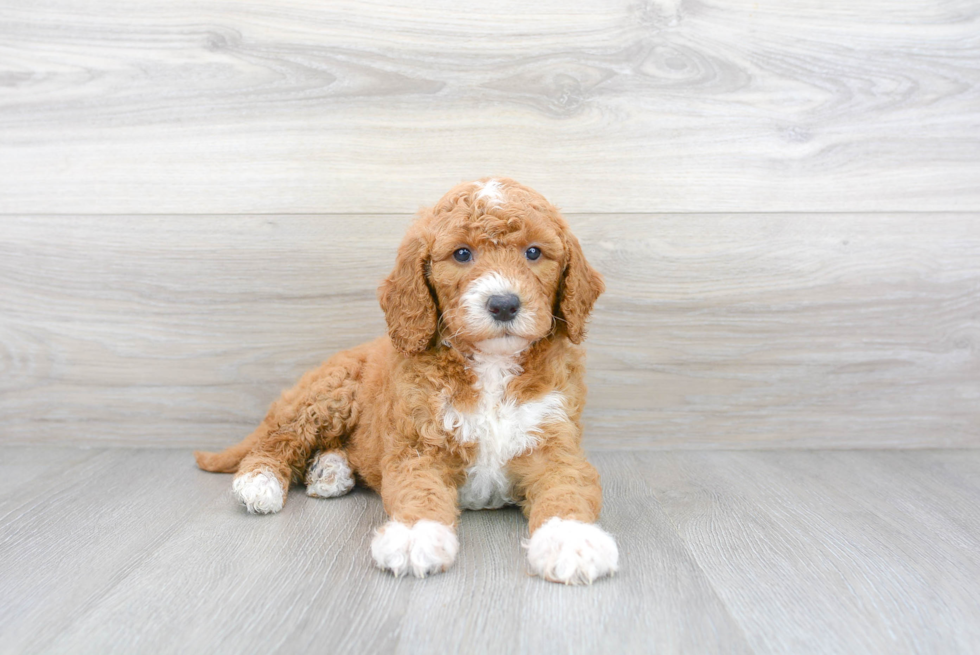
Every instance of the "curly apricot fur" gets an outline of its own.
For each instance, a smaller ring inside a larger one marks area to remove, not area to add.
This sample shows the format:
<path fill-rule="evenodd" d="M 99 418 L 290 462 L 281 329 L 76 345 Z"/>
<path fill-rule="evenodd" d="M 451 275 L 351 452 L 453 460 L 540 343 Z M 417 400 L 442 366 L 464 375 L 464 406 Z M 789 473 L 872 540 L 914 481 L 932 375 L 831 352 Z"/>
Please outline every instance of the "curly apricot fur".
<path fill-rule="evenodd" d="M 521 404 L 556 390 L 562 394 L 568 420 L 542 426 L 538 447 L 511 460 L 507 467 L 533 531 L 551 516 L 595 522 L 601 507 L 600 479 L 581 449 L 581 415 L 585 400 L 583 353 L 577 346 L 585 336 L 586 321 L 604 285 L 601 276 L 587 263 L 579 243 L 556 208 L 534 191 L 509 179 L 497 178 L 504 197 L 498 203 L 481 196 L 482 183 L 464 183 L 449 191 L 433 208 L 421 211 L 402 242 L 393 271 L 379 287 L 379 299 L 388 323 L 388 335 L 338 354 L 307 374 L 272 405 L 263 423 L 244 441 L 219 453 L 195 453 L 201 469 L 219 472 L 250 472 L 264 467 L 273 470 L 286 490 L 290 483 L 301 480 L 309 460 L 318 450 L 343 449 L 359 481 L 380 492 L 389 517 L 409 525 L 423 518 L 452 525 L 458 516 L 457 492 L 476 457 L 478 444 L 458 442 L 444 427 L 443 414 L 448 403 L 459 409 L 474 408 L 478 397 L 469 359 L 484 335 L 473 333 L 462 319 L 461 299 L 472 280 L 492 270 L 520 283 L 525 304 L 536 311 L 530 343 L 517 357 L 523 372 L 508 383 L 506 396 Z M 462 244 L 479 253 L 471 264 L 460 266 L 450 256 Z M 523 254 L 530 243 L 544 251 L 541 259 L 530 264 Z"/>

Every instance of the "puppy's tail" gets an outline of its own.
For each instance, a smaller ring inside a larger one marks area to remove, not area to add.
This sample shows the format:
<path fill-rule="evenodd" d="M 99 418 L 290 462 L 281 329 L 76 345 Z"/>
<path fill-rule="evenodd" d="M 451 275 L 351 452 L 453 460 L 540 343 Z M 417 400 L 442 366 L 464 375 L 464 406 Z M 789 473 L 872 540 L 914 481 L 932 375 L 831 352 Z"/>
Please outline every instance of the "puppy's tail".
<path fill-rule="evenodd" d="M 254 447 L 260 436 L 258 430 L 240 443 L 219 452 L 194 451 L 194 454 L 197 464 L 202 470 L 220 473 L 236 473 L 241 461 Z"/>

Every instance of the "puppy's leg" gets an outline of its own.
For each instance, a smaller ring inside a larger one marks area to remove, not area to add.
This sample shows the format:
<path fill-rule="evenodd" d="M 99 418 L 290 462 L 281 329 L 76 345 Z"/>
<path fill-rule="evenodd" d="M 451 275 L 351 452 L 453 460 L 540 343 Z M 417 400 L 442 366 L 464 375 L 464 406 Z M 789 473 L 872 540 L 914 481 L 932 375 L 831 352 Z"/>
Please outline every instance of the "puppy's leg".
<path fill-rule="evenodd" d="M 234 493 L 251 513 L 276 513 L 282 508 L 291 482 L 302 478 L 311 454 L 316 449 L 337 450 L 341 445 L 341 438 L 355 425 L 359 409 L 355 400 L 362 360 L 343 353 L 329 360 L 319 368 L 306 374 L 294 388 L 286 392 L 272 406 L 263 423 L 249 439 L 250 449 L 239 462 L 233 484 Z"/>
<path fill-rule="evenodd" d="M 456 487 L 452 480 L 449 466 L 438 457 L 413 450 L 386 467 L 383 473 L 382 494 L 385 509 L 390 519 L 385 525 L 377 530 L 371 545 L 372 556 L 379 567 L 390 571 L 399 577 L 409 573 L 420 578 L 447 570 L 454 563 L 458 550 L 458 542 L 454 525 L 458 514 Z"/>
<path fill-rule="evenodd" d="M 531 572 L 547 580 L 569 584 L 583 584 L 613 573 L 618 569 L 618 550 L 614 538 L 596 525 L 602 502 L 599 477 L 578 446 L 571 447 L 546 442 L 542 447 L 511 462 L 511 471 L 517 479 L 518 492 L 523 496 L 523 509 L 529 520 L 530 538 L 524 543 Z"/>

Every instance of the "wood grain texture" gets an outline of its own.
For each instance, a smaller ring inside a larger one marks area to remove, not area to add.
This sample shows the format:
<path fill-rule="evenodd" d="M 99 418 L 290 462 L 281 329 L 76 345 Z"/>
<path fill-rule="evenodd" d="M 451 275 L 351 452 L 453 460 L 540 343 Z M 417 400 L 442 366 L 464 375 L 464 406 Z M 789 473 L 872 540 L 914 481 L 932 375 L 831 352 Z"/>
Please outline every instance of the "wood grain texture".
<path fill-rule="evenodd" d="M 585 588 L 564 587 L 527 576 L 520 541 L 527 524 L 515 509 L 463 513 L 460 557 L 450 572 L 425 580 L 397 579 L 372 567 L 368 550 L 372 529 L 384 521 L 379 497 L 360 488 L 340 499 L 310 499 L 295 489 L 282 513 L 274 516 L 248 516 L 229 495 L 230 477 L 196 471 L 188 451 L 120 449 L 83 451 L 9 447 L 20 461 L 80 461 L 57 471 L 69 484 L 12 485 L 0 477 L 0 497 L 14 500 L 17 510 L 0 517 L 0 653 L 152 652 L 265 653 L 271 652 L 392 653 L 556 653 L 579 652 L 656 653 L 980 653 L 980 568 L 975 557 L 980 541 L 980 451 L 863 451 L 595 453 L 592 458 L 605 482 L 603 525 L 617 536 L 623 555 L 620 574 Z"/>
<path fill-rule="evenodd" d="M 14 535 L 0 550 L 5 567 L 0 575 L 0 629 L 8 652 L 119 652 L 123 651 L 245 653 L 281 652 L 382 653 L 535 653 L 596 652 L 605 646 L 623 652 L 749 653 L 744 639 L 639 478 L 610 484 L 606 526 L 619 534 L 627 564 L 617 577 L 580 589 L 551 584 L 526 575 L 520 540 L 526 533 L 526 522 L 515 509 L 464 514 L 459 559 L 450 573 L 426 580 L 398 579 L 373 567 L 368 550 L 372 530 L 385 520 L 379 497 L 362 489 L 340 499 L 317 501 L 294 490 L 282 514 L 258 517 L 245 514 L 228 492 L 231 478 L 196 471 L 187 452 L 114 450 L 105 452 L 127 471 L 112 485 L 93 484 L 89 492 L 68 500 L 63 493 L 0 525 L 0 531 Z M 97 531 L 106 536 L 101 543 L 82 540 L 66 552 L 54 547 L 57 534 L 87 534 Z M 611 478 L 621 471 L 619 459 L 599 460 L 599 469 Z M 94 470 L 76 479 L 76 484 L 97 483 L 100 474 Z M 77 569 L 77 574 L 52 585 L 64 569 Z M 153 470 L 144 483 L 135 476 Z M 85 602 L 69 606 L 84 591 Z M 174 499 L 159 504 L 168 491 Z M 141 545 L 154 534 L 152 546 Z"/>
<path fill-rule="evenodd" d="M 177 485 L 175 475 L 189 456 L 185 452 L 171 451 L 151 454 L 134 450 L 104 450 L 66 466 L 58 466 L 60 457 L 49 458 L 47 448 L 28 451 L 39 461 L 52 461 L 45 475 L 9 494 L 4 493 L 0 521 L 0 566 L 3 580 L 3 610 L 0 614 L 0 652 L 47 652 L 52 638 L 91 610 L 101 596 L 128 578 L 135 566 L 181 528 L 188 516 L 200 512 L 202 489 L 186 475 Z"/>
<path fill-rule="evenodd" d="M 590 395 L 586 438 L 590 448 L 825 447 L 951 447 L 980 445 L 980 216 L 969 214 L 902 214 L 890 216 L 781 215 L 571 216 L 591 261 L 606 275 L 608 290 L 597 306 L 588 343 Z M 332 353 L 384 333 L 374 288 L 390 267 L 408 216 L 212 216 L 208 217 L 0 217 L 0 442 L 218 447 L 239 440 L 255 426 L 279 391 Z"/>
<path fill-rule="evenodd" d="M 754 653 L 974 653 L 980 648 L 980 586 L 980 566 L 975 555 L 980 547 L 980 513 L 976 499 L 980 451 L 956 452 L 867 452 L 667 453 L 638 455 L 650 487 L 748 639 Z M 955 483 L 966 470 L 973 482 L 962 486 Z"/>
<path fill-rule="evenodd" d="M 591 447 L 708 447 L 719 446 L 832 448 L 980 446 L 980 226 L 975 215 L 905 215 L 668 216 L 622 219 L 595 216 L 576 224 L 576 230 L 592 248 L 590 254 L 609 281 L 610 293 L 599 303 L 590 338 Z"/>
<path fill-rule="evenodd" d="M 411 212 L 461 180 L 502 173 L 525 181 L 573 212 L 980 210 L 980 9 L 970 0 L 911 3 L 804 0 L 745 3 L 668 0 L 413 3 L 288 0 L 282 2 L 154 0 L 133 4 L 114 1 L 12 0 L 0 6 L 0 213 L 154 213 Z"/>

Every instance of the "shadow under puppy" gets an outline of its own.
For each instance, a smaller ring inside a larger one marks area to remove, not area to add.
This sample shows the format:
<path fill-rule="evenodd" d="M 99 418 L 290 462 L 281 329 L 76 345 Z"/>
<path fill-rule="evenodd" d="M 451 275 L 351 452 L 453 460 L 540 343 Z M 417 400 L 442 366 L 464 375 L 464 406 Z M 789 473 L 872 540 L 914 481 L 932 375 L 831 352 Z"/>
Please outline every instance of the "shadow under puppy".
<path fill-rule="evenodd" d="M 375 533 L 370 550 L 378 566 L 399 575 L 410 573 L 420 577 L 448 569 L 459 549 L 454 527 L 461 509 L 488 509 L 518 503 L 529 520 L 530 538 L 525 544 L 531 572 L 552 581 L 583 584 L 617 571 L 618 551 L 614 539 L 595 524 L 601 508 L 600 478 L 581 448 L 581 415 L 585 400 L 583 339 L 587 317 L 604 287 L 601 276 L 586 262 L 580 245 L 555 207 L 535 191 L 508 179 L 487 179 L 454 187 L 431 209 L 422 210 L 400 245 L 394 269 L 378 289 L 389 335 L 338 354 L 307 374 L 272 405 L 263 423 L 241 443 L 219 453 L 194 453 L 201 469 L 235 473 L 233 491 L 250 512 L 267 513 L 282 509 L 290 482 L 305 480 L 310 497 L 332 497 L 348 493 L 357 478 L 380 493 L 390 520 Z"/>

